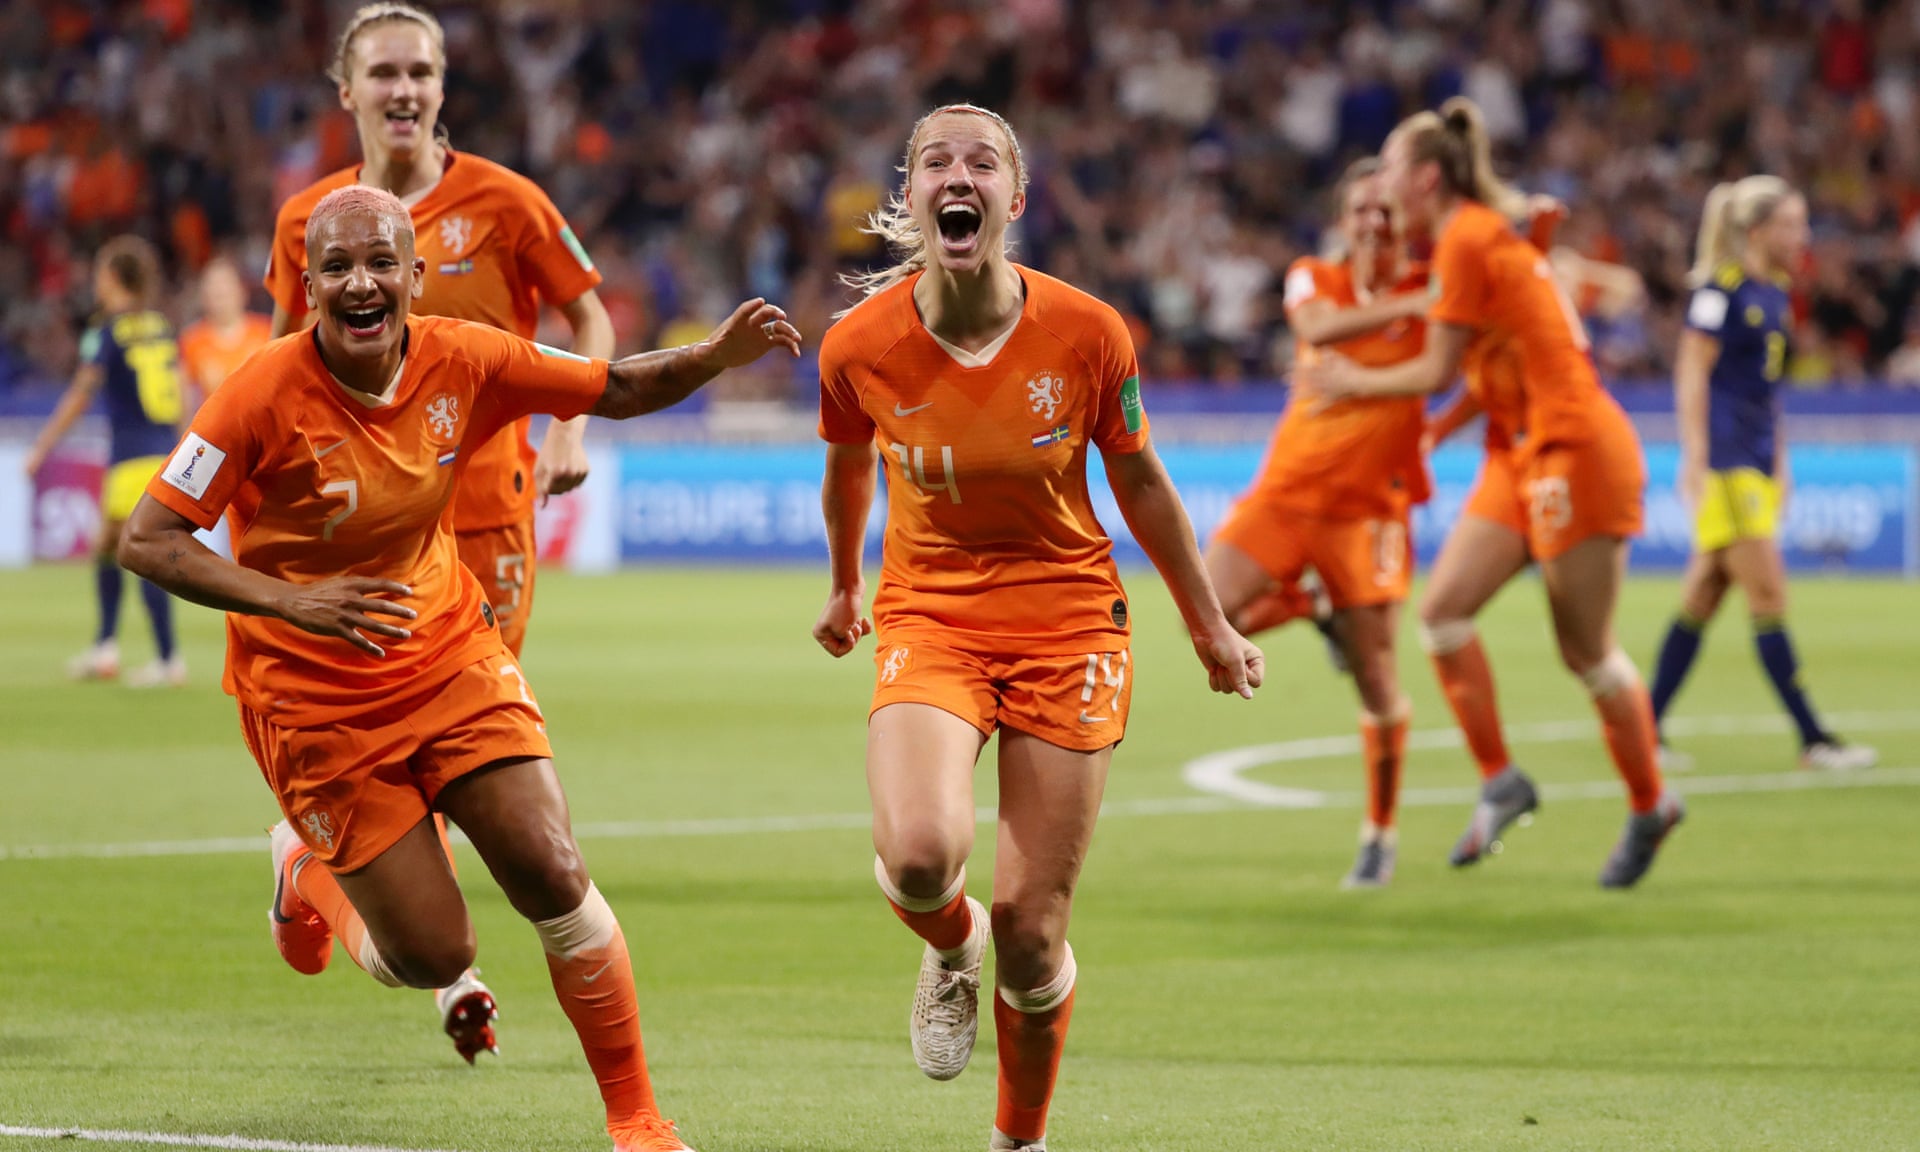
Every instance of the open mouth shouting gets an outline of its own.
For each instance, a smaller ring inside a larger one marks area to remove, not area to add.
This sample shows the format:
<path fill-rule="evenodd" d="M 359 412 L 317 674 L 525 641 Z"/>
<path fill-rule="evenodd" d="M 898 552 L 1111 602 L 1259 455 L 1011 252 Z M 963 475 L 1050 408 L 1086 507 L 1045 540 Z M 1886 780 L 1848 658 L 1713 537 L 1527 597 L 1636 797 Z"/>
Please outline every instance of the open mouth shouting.
<path fill-rule="evenodd" d="M 387 331 L 391 311 L 384 307 L 370 307 L 361 309 L 349 309 L 340 313 L 341 324 L 349 336 L 359 339 L 371 339 L 380 337 Z"/>
<path fill-rule="evenodd" d="M 973 251 L 976 246 L 983 219 L 980 210 L 970 203 L 956 201 L 943 206 L 936 217 L 942 250 L 949 253 L 964 254 Z"/>
<path fill-rule="evenodd" d="M 390 132 L 397 137 L 410 138 L 416 134 L 418 130 L 420 115 L 417 109 L 394 109 L 386 112 L 385 121 Z"/>

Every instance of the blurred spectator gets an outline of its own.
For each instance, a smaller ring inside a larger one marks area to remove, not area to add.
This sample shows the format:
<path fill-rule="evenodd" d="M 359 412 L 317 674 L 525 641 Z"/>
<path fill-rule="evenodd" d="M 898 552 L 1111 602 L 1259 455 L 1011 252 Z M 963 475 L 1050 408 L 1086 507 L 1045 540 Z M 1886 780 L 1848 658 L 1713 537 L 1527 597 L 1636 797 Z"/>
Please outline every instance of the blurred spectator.
<path fill-rule="evenodd" d="M 1201 0 L 450 0 L 436 5 L 460 67 L 447 78 L 444 120 L 456 145 L 522 169 L 548 189 L 601 267 L 623 352 L 690 333 L 744 295 L 780 297 L 813 334 L 848 298 L 837 277 L 886 258 L 860 224 L 897 187 L 897 140 L 934 102 L 967 99 L 999 107 L 1021 133 L 1033 184 L 1016 236 L 1020 257 L 1121 305 L 1156 375 L 1276 377 L 1289 341 L 1270 295 L 1274 270 L 1319 244 L 1325 186 L 1353 154 L 1375 148 L 1401 116 L 1461 91 L 1482 104 L 1504 174 L 1570 204 L 1565 252 L 1637 271 L 1637 291 L 1580 295 L 1609 376 L 1661 377 L 1669 370 L 1699 205 L 1714 181 L 1770 170 L 1808 191 L 1820 244 L 1795 301 L 1803 323 L 1793 377 L 1803 387 L 1920 371 L 1911 315 L 1920 287 L 1920 0 L 1727 0 L 1685 7 L 1656 0 L 1406 0 L 1320 5 Z M 158 243 L 182 286 L 219 250 L 236 254 L 251 290 L 279 196 L 353 160 L 352 133 L 322 72 L 349 0 L 147 0 L 115 4 L 0 4 L 0 106 L 0 379 L 65 379 L 82 316 L 74 273 L 108 231 L 134 228 Z"/>

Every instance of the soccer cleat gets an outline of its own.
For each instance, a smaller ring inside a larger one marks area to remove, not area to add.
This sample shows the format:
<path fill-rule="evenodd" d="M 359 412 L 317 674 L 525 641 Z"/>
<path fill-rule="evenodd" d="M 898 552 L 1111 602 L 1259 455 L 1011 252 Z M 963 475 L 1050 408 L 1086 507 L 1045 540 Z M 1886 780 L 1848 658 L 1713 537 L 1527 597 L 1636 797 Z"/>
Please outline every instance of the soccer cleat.
<path fill-rule="evenodd" d="M 120 664 L 117 643 L 111 639 L 97 643 L 70 660 L 67 665 L 67 673 L 70 679 L 81 681 L 110 680 L 119 676 Z"/>
<path fill-rule="evenodd" d="M 455 983 L 434 992 L 434 1003 L 441 1014 L 444 1031 L 453 1041 L 457 1053 L 471 1066 L 480 1052 L 491 1052 L 497 1056 L 499 1051 L 492 1024 L 499 1016 L 496 1003 L 489 989 L 478 978 L 478 970 L 470 967 Z M 677 1148 L 681 1145 L 661 1146 Z M 651 1147 L 643 1144 L 635 1147 Z"/>
<path fill-rule="evenodd" d="M 1630 814 L 1624 833 L 1608 858 L 1598 881 L 1603 888 L 1627 888 L 1637 883 L 1651 867 L 1656 853 L 1673 828 L 1684 820 L 1686 813 L 1684 802 L 1674 793 L 1663 793 L 1651 812 Z"/>
<path fill-rule="evenodd" d="M 125 682 L 129 688 L 142 689 L 184 687 L 187 682 L 187 671 L 183 657 L 177 654 L 166 661 L 156 660 L 128 673 Z"/>
<path fill-rule="evenodd" d="M 1035 1140 L 1022 1140 L 1007 1136 L 996 1127 L 992 1131 L 989 1144 L 989 1152 L 1045 1152 L 1045 1137 Z"/>
<path fill-rule="evenodd" d="M 277 949 L 287 964 L 299 973 L 317 975 L 329 965 L 333 948 L 333 931 L 317 911 L 300 896 L 293 881 L 298 870 L 312 861 L 311 852 L 295 833 L 288 821 L 282 820 L 270 828 L 270 846 L 275 878 L 275 893 L 270 912 L 270 924 Z"/>
<path fill-rule="evenodd" d="M 1397 847 L 1386 835 L 1362 840 L 1353 870 L 1343 879 L 1341 886 L 1345 889 L 1384 887 L 1391 879 L 1396 861 Z"/>
<path fill-rule="evenodd" d="M 1878 757 L 1876 749 L 1862 745 L 1845 744 L 1836 739 L 1831 738 L 1806 746 L 1803 750 L 1800 762 L 1804 769 L 1823 771 L 1853 771 L 1869 769 L 1877 765 Z"/>
<path fill-rule="evenodd" d="M 651 1112 L 636 1113 L 627 1121 L 617 1125 L 610 1125 L 610 1133 L 614 1140 L 615 1152 L 695 1152 L 677 1136 L 673 1122 Z"/>
<path fill-rule="evenodd" d="M 1538 792 L 1530 779 L 1515 766 L 1510 765 L 1485 782 L 1469 826 L 1450 854 L 1449 861 L 1452 866 L 1461 867 L 1475 863 L 1486 854 L 1498 852 L 1502 834 L 1513 823 L 1537 810 L 1539 806 Z"/>
<path fill-rule="evenodd" d="M 1682 773 L 1690 771 L 1695 767 L 1695 758 L 1690 754 L 1680 750 L 1662 741 L 1657 746 L 1657 765 L 1662 773 Z"/>
<path fill-rule="evenodd" d="M 930 945 L 925 950 L 910 1018 L 910 1037 L 916 1063 L 929 1078 L 945 1082 L 958 1076 L 968 1065 L 977 1035 L 980 978 L 990 927 L 986 909 L 970 896 L 967 900 L 974 926 L 967 946 L 972 959 L 952 969 Z"/>

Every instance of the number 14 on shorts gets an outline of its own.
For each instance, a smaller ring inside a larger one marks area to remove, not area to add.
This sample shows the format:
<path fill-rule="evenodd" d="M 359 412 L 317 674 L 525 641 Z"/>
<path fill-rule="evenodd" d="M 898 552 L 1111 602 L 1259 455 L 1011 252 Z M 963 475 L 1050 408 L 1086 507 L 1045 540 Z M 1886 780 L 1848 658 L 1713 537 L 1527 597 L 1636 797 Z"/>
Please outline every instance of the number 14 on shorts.
<path fill-rule="evenodd" d="M 1085 680 L 1081 696 L 1082 707 L 1078 719 L 1081 724 L 1101 723 L 1111 719 L 1125 683 L 1129 661 L 1129 652 L 1124 650 L 1116 654 L 1087 654 Z M 1102 701 L 1096 705 L 1096 696 Z"/>

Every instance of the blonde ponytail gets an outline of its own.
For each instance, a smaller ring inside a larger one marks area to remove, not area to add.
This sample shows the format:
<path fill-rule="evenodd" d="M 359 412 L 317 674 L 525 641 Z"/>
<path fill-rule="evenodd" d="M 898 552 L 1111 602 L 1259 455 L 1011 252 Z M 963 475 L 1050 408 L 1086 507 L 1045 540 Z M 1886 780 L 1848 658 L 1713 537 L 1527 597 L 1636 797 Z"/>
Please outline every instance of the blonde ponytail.
<path fill-rule="evenodd" d="M 1693 264 L 1688 277 L 1689 283 L 1696 287 L 1709 283 L 1723 264 L 1742 259 L 1748 232 L 1766 221 L 1778 205 L 1795 195 L 1792 186 L 1778 177 L 1763 174 L 1717 185 L 1710 191 L 1704 206 Z"/>
<path fill-rule="evenodd" d="M 860 292 L 862 299 L 880 293 L 927 267 L 929 243 L 907 203 L 907 190 L 916 162 L 922 130 L 937 116 L 955 113 L 978 115 L 989 119 L 1003 134 L 1014 176 L 1016 193 L 1024 193 L 1029 181 L 1018 137 L 1005 119 L 991 110 L 965 103 L 940 106 L 920 117 L 911 131 L 902 163 L 898 169 L 902 176 L 901 186 L 890 195 L 884 207 L 872 214 L 862 232 L 881 238 L 895 258 L 894 264 L 876 271 L 841 276 L 842 283 Z M 836 320 L 853 311 L 851 306 L 834 314 Z"/>
<path fill-rule="evenodd" d="M 1455 96 L 1444 102 L 1437 112 L 1424 111 L 1411 116 L 1394 130 L 1407 139 L 1415 163 L 1434 162 L 1439 168 L 1442 185 L 1453 195 L 1476 201 L 1510 218 L 1524 218 L 1526 211 L 1525 197 L 1498 179 L 1493 167 L 1491 143 L 1481 112 L 1471 99 Z"/>

